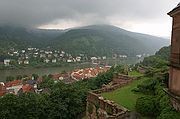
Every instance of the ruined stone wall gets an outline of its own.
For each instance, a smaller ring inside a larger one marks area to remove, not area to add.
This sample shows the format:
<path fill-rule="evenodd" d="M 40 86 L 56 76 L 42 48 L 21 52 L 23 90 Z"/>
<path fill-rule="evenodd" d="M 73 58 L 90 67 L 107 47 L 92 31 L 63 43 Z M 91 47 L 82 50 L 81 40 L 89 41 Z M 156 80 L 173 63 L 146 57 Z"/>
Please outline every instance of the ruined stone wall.
<path fill-rule="evenodd" d="M 118 77 L 114 78 L 112 82 L 112 85 L 106 86 L 98 90 L 95 90 L 91 92 L 89 92 L 87 99 L 86 116 L 87 114 L 88 119 L 128 119 L 129 115 L 129 110 L 113 102 L 114 101 L 107 100 L 100 95 L 101 93 L 108 92 L 112 91 L 116 89 L 124 86 L 129 84 L 129 83 L 137 78 L 130 77 L 125 75 L 118 75 Z"/>
<path fill-rule="evenodd" d="M 173 106 L 176 110 L 180 112 L 180 101 L 179 100 L 175 98 L 171 98 L 171 102 Z"/>

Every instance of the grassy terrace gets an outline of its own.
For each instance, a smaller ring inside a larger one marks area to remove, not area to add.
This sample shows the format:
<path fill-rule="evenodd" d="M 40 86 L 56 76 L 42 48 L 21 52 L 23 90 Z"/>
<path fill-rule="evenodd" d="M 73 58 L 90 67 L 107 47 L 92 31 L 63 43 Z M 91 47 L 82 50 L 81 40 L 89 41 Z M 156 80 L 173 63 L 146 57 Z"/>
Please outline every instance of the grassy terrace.
<path fill-rule="evenodd" d="M 139 83 L 140 85 L 143 81 L 149 79 L 146 77 L 142 77 L 141 79 L 133 81 L 133 82 L 126 86 L 118 89 L 114 91 L 106 93 L 102 93 L 101 95 L 107 99 L 112 100 L 118 104 L 123 106 L 132 111 L 135 111 L 135 107 L 137 98 L 141 97 L 142 95 L 143 97 L 143 94 L 137 93 L 132 92 L 132 89 L 136 88 Z M 143 75 L 137 72 L 130 72 L 129 75 L 132 76 L 143 76 Z M 154 118 L 148 117 L 143 117 L 140 119 L 152 119 Z"/>
<path fill-rule="evenodd" d="M 105 93 L 100 94 L 107 99 L 115 101 L 116 103 L 121 105 L 132 111 L 136 110 L 135 109 L 135 106 L 137 98 L 141 97 L 142 95 L 143 97 L 143 94 L 137 93 L 132 92 L 131 90 L 137 87 L 137 85 L 142 83 L 143 81 L 147 79 L 148 78 L 141 78 L 140 80 L 136 80 L 132 82 L 132 83 L 127 86 L 123 87 L 111 92 Z"/>
<path fill-rule="evenodd" d="M 132 72 L 127 73 L 131 76 L 136 76 L 134 77 L 138 76 L 142 76 L 144 75 L 136 71 L 132 71 Z"/>
<path fill-rule="evenodd" d="M 112 100 L 118 104 L 122 105 L 123 106 L 132 111 L 135 111 L 135 106 L 137 98 L 141 97 L 142 95 L 143 97 L 143 94 L 137 93 L 132 92 L 131 90 L 137 87 L 137 85 L 142 83 L 145 80 L 149 78 L 144 77 L 138 80 L 133 81 L 132 83 L 124 87 L 118 89 L 114 91 L 106 93 L 102 93 L 101 95 L 107 99 Z M 131 72 L 129 72 L 129 75 L 132 76 L 144 76 L 140 73 L 135 71 Z M 141 119 L 152 119 L 154 118 L 148 117 L 141 117 Z M 87 119 L 87 117 L 82 118 L 85 119 Z"/>
<path fill-rule="evenodd" d="M 116 103 L 121 105 L 132 111 L 135 110 L 135 106 L 137 98 L 141 97 L 142 95 L 143 97 L 143 94 L 137 93 L 132 92 L 132 90 L 136 88 L 138 84 L 140 84 L 145 80 L 148 78 L 141 78 L 141 79 L 133 81 L 133 82 L 126 86 L 118 89 L 114 91 L 106 93 L 102 93 L 102 96 L 110 100 L 112 100 L 116 102 Z M 131 72 L 129 72 L 129 75 L 132 76 L 144 76 L 140 73 L 135 71 Z"/>

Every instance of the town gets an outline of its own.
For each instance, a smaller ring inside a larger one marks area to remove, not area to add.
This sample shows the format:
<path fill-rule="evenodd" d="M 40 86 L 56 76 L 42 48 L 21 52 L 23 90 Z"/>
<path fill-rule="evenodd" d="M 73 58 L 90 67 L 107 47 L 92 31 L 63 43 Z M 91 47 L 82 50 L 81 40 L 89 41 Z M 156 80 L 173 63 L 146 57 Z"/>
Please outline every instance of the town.
<path fill-rule="evenodd" d="M 40 66 L 47 65 L 52 66 L 56 65 L 58 66 L 63 63 L 67 63 L 86 62 L 90 62 L 93 64 L 99 64 L 108 59 L 110 57 L 104 56 L 89 56 L 86 54 L 80 54 L 76 56 L 74 56 L 71 54 L 62 50 L 51 50 L 47 48 L 46 50 L 42 49 L 29 47 L 29 48 L 26 49 L 16 50 L 13 48 L 12 48 L 6 53 L 4 57 L 2 56 L 0 60 L 0 65 L 3 66 L 7 67 L 16 66 L 29 66 L 27 65 L 36 66 Z M 127 55 L 117 54 L 114 53 L 110 58 L 111 59 L 115 59 L 113 60 L 119 59 L 123 60 L 128 58 L 128 56 Z M 142 54 L 137 54 L 135 57 L 138 59 L 144 59 L 142 58 L 147 57 L 150 55 L 149 54 Z"/>
<path fill-rule="evenodd" d="M 7 80 L 6 82 L 0 82 L 0 96 L 4 96 L 6 94 L 12 94 L 19 95 L 23 93 L 24 92 L 32 92 L 39 93 L 43 92 L 43 89 L 39 89 L 38 86 L 44 79 L 42 75 L 41 77 L 36 74 L 32 74 L 32 75 L 24 77 L 21 76 L 20 78 L 11 80 Z M 88 80 L 88 79 L 96 77 L 99 73 L 107 72 L 111 67 L 112 66 L 105 66 L 103 67 L 90 68 L 80 69 L 76 69 L 72 71 L 68 72 L 59 73 L 53 74 L 49 74 L 48 77 L 54 80 L 54 83 L 57 83 L 61 81 L 68 84 L 69 83 L 71 83 L 82 80 Z"/>

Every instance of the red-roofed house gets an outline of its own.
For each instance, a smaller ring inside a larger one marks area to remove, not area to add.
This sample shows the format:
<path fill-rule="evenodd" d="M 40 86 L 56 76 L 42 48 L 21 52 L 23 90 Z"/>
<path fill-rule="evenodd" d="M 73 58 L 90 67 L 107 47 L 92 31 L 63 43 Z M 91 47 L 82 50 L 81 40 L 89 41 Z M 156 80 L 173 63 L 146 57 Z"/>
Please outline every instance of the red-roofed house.
<path fill-rule="evenodd" d="M 23 85 L 23 81 L 21 80 L 14 80 L 16 81 L 12 81 L 5 84 L 7 91 L 7 92 L 11 92 L 9 93 L 14 92 L 14 94 L 18 94 L 16 93 L 21 89 Z"/>
<path fill-rule="evenodd" d="M 23 92 L 34 92 L 34 88 L 30 85 L 28 84 L 24 85 L 22 87 Z"/>
<path fill-rule="evenodd" d="M 10 82 L 9 82 L 5 84 L 7 86 L 5 87 L 10 87 L 20 85 L 24 82 L 21 80 L 15 80 Z"/>
<path fill-rule="evenodd" d="M 68 74 L 52 74 L 51 77 L 56 80 L 63 80 L 68 78 L 69 77 Z"/>

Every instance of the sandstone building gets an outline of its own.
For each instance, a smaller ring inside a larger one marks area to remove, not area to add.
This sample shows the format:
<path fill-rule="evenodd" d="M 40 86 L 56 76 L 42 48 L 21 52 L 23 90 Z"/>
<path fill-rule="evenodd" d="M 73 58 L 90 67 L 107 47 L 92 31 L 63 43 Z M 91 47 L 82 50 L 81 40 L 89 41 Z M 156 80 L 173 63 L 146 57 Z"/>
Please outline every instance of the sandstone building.
<path fill-rule="evenodd" d="M 171 11 L 167 14 L 170 15 L 173 19 L 172 32 L 171 43 L 171 47 L 170 64 L 170 69 L 169 86 L 169 95 L 170 93 L 172 103 L 175 108 L 179 111 L 180 111 L 180 2 L 177 7 L 176 7 Z"/>

